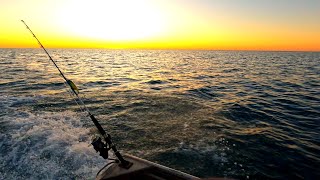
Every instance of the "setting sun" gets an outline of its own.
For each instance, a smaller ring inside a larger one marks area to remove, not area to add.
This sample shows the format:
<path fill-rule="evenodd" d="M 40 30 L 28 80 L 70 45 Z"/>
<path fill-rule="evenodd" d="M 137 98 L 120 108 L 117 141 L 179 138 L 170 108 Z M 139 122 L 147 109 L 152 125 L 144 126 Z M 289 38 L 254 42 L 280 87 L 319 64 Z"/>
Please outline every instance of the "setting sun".
<path fill-rule="evenodd" d="M 78 35 L 92 38 L 116 41 L 120 41 L 141 39 L 145 39 L 150 37 L 154 37 L 162 33 L 166 29 L 164 18 L 161 14 L 160 9 L 144 0 L 134 1 L 126 1 L 122 0 L 116 1 L 105 1 L 101 0 L 87 1 L 74 1 L 76 0 L 67 2 L 60 11 L 57 20 L 65 30 Z"/>

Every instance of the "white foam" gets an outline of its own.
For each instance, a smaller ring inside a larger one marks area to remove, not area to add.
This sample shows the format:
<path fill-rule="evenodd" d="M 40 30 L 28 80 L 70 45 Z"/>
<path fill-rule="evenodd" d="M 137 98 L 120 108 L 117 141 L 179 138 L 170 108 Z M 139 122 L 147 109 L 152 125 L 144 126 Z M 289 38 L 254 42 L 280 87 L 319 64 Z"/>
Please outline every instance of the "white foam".
<path fill-rule="evenodd" d="M 91 142 L 91 134 L 89 129 L 82 127 L 81 118 L 76 112 L 67 111 L 55 113 L 51 112 L 32 112 L 11 108 L 14 112 L 1 116 L 1 127 L 4 133 L 0 133 L 0 177 L 6 179 L 71 179 L 93 179 L 97 171 L 105 164 L 105 160 L 98 155 L 90 144 Z M 3 107 L 9 109 L 12 104 L 24 101 L 34 101 L 35 99 L 31 97 L 24 97 L 18 98 L 1 96 L 2 104 Z"/>

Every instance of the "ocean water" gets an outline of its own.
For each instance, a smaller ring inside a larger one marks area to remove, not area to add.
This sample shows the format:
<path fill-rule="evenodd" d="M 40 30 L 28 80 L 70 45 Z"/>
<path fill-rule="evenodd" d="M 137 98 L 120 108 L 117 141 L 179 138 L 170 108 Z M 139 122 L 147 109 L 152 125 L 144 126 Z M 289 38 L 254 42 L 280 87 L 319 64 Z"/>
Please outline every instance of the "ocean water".
<path fill-rule="evenodd" d="M 312 52 L 261 52 L 239 51 L 176 51 L 154 50 L 110 50 L 88 49 L 48 49 L 49 52 L 68 78 L 73 80 L 80 90 L 80 94 L 90 110 L 99 120 L 122 152 L 127 153 L 143 158 L 201 177 L 231 177 L 241 179 L 320 179 L 320 53 Z M 100 168 L 107 162 L 97 154 L 90 145 L 92 136 L 97 132 L 90 120 L 77 106 L 55 68 L 41 49 L 0 49 L 0 179 L 93 179 Z"/>

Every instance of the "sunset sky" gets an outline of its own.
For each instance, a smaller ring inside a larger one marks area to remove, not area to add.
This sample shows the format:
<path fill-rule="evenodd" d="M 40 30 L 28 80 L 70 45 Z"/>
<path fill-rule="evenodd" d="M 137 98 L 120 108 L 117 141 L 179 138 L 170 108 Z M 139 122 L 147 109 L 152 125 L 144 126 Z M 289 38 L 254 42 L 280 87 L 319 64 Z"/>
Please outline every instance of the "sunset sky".
<path fill-rule="evenodd" d="M 320 0 L 111 0 L 0 0 L 0 48 L 39 47 L 20 20 L 24 20 L 43 43 L 45 47 L 52 48 L 108 48 L 175 49 L 201 49 L 224 50 L 275 50 L 320 51 Z"/>

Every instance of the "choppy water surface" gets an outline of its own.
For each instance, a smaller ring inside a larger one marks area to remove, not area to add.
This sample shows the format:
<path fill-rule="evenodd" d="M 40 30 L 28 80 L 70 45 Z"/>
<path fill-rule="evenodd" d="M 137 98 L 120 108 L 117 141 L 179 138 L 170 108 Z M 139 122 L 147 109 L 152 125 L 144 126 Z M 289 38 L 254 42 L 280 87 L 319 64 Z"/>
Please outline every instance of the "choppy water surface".
<path fill-rule="evenodd" d="M 49 51 L 67 77 L 71 79 L 78 85 L 88 107 L 98 118 L 122 151 L 181 170 L 200 177 L 231 177 L 243 179 L 320 179 L 320 53 L 290 52 L 196 51 L 175 51 L 103 50 L 73 50 L 51 49 Z M 98 170 L 106 163 L 97 155 L 89 144 L 95 131 L 90 120 L 81 113 L 69 94 L 56 70 L 41 49 L 0 49 L 0 176 L 4 179 L 22 179 L 26 178 L 39 179 L 93 179 Z"/>

